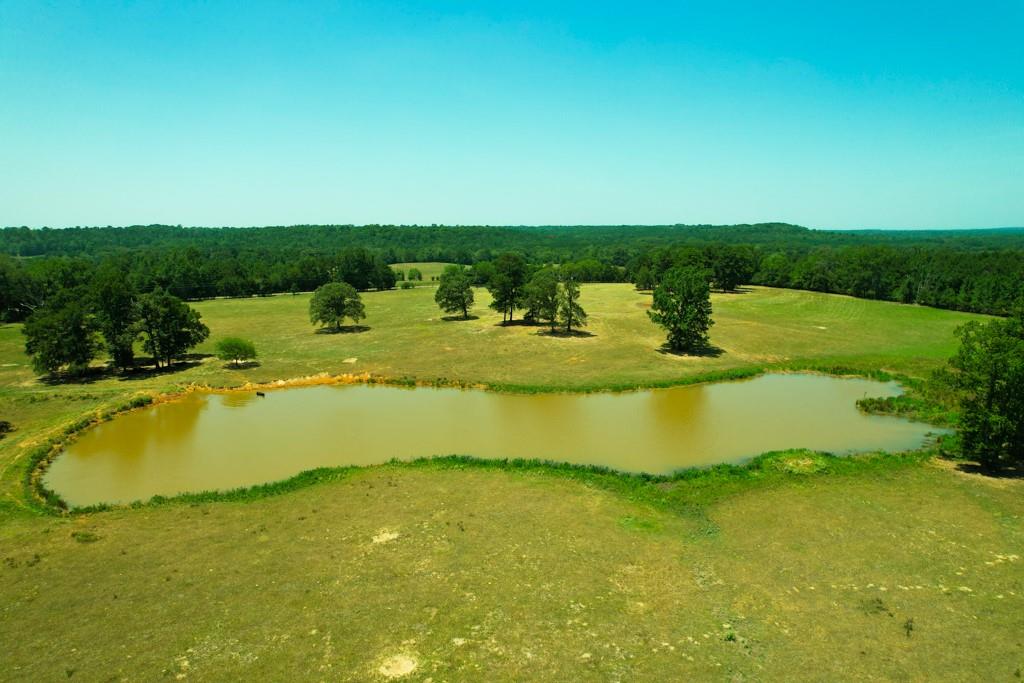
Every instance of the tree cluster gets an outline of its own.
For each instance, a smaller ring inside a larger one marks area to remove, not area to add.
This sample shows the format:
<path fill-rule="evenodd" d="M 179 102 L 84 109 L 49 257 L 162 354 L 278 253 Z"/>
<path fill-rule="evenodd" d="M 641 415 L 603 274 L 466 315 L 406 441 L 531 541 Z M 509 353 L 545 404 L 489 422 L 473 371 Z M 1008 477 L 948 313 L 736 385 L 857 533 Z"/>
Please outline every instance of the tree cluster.
<path fill-rule="evenodd" d="M 944 376 L 958 392 L 960 405 L 959 432 L 961 452 L 965 457 L 978 461 L 984 469 L 991 471 L 1012 467 L 1024 470 L 1024 306 L 1007 319 L 984 323 L 973 321 L 957 330 L 962 345 L 949 363 L 949 372 Z"/>
<path fill-rule="evenodd" d="M 143 294 L 134 291 L 114 269 L 100 269 L 89 284 L 61 289 L 29 315 L 22 330 L 26 340 L 26 352 L 31 356 L 33 367 L 39 373 L 56 373 L 62 370 L 77 372 L 84 370 L 104 349 L 116 368 L 127 369 L 135 365 L 134 344 L 140 340 L 155 367 L 168 366 L 210 335 L 198 312 L 180 299 L 159 288 Z"/>
<path fill-rule="evenodd" d="M 568 333 L 586 325 L 587 315 L 579 302 L 580 295 L 579 278 L 575 269 L 571 266 L 531 268 L 520 254 L 507 253 L 499 256 L 493 263 L 493 268 L 484 269 L 487 276 L 485 284 L 492 296 L 491 308 L 503 312 L 503 322 L 512 322 L 516 310 L 525 309 L 524 319 L 529 322 L 546 323 L 554 331 L 557 323 Z"/>

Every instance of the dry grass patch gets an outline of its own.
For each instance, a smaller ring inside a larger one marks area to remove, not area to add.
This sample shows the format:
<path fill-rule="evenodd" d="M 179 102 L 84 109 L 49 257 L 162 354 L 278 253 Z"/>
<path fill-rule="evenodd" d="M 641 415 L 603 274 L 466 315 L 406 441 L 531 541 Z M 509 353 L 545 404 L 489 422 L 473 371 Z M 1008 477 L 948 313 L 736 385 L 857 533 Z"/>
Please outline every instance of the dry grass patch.
<path fill-rule="evenodd" d="M 82 545 L 69 536 L 79 521 L 22 519 L 3 526 L 0 553 L 16 565 L 2 567 L 0 641 L 7 643 L 5 676 L 26 680 L 57 680 L 69 669 L 84 680 L 178 678 L 200 680 L 276 679 L 303 680 L 605 680 L 704 679 L 757 680 L 1008 678 L 1024 661 L 1018 635 L 1024 628 L 1020 557 L 1024 556 L 1024 491 L 986 488 L 936 469 L 911 466 L 867 476 L 800 475 L 768 489 L 756 486 L 713 503 L 706 510 L 718 531 L 706 536 L 698 516 L 661 511 L 593 487 L 535 472 L 388 467 L 361 472 L 346 481 L 247 504 L 178 505 L 92 515 L 85 522 L 98 541 Z"/>

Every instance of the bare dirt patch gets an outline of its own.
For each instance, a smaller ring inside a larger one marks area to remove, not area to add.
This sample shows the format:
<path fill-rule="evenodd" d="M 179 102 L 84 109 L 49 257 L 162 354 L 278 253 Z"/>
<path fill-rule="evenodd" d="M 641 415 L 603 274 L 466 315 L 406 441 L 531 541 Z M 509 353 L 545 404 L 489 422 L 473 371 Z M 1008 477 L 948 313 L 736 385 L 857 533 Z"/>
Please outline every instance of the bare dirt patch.
<path fill-rule="evenodd" d="M 373 544 L 381 544 L 390 542 L 398 538 L 399 534 L 396 532 L 382 527 L 372 539 Z"/>
<path fill-rule="evenodd" d="M 403 654 L 398 654 L 387 657 L 378 668 L 378 672 L 387 679 L 398 679 L 409 675 L 415 671 L 418 666 L 418 662 L 413 657 Z"/>

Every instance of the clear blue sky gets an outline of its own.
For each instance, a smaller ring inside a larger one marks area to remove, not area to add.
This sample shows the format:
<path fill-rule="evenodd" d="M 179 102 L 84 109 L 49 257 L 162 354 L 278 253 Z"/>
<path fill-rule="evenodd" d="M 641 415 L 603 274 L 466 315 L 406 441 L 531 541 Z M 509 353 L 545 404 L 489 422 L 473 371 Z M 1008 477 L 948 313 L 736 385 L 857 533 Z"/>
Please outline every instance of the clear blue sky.
<path fill-rule="evenodd" d="M 158 222 L 192 225 L 250 225 L 302 223 L 723 223 L 783 220 L 815 227 L 963 227 L 1024 225 L 1024 2 L 553 2 L 340 2 L 336 3 L 98 2 L 0 0 L 0 225 L 115 225 Z"/>

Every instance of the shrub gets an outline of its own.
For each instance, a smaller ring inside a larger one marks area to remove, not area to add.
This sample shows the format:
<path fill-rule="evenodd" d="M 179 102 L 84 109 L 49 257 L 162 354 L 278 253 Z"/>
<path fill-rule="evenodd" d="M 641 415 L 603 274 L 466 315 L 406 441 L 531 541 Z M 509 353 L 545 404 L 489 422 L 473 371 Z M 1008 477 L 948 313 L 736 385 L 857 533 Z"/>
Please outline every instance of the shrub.
<path fill-rule="evenodd" d="M 255 359 L 257 355 L 254 343 L 252 341 L 236 337 L 228 337 L 218 341 L 216 345 L 216 353 L 218 358 L 226 362 L 230 362 L 237 366 L 240 363 Z"/>

